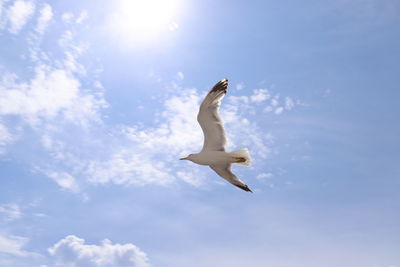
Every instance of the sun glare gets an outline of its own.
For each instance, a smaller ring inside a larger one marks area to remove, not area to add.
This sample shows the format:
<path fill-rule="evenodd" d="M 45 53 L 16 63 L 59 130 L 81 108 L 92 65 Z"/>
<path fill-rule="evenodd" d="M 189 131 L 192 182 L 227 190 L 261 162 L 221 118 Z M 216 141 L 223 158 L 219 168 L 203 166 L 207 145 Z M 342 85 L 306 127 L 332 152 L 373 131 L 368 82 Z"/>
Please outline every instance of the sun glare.
<path fill-rule="evenodd" d="M 179 0 L 121 0 L 118 9 L 111 18 L 112 30 L 122 38 L 128 40 L 153 40 L 158 38 L 166 32 L 174 30 L 179 26 L 175 20 L 179 9 Z"/>

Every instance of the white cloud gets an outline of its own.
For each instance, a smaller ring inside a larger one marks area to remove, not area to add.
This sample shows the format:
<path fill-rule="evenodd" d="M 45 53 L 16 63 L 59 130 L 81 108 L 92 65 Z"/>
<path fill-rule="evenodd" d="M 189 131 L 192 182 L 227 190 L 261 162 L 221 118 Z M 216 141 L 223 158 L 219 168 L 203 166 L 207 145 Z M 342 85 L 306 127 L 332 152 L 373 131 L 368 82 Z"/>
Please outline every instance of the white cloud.
<path fill-rule="evenodd" d="M 0 155 L 4 153 L 5 151 L 5 146 L 13 142 L 14 138 L 13 137 L 9 131 L 6 127 L 5 125 L 1 124 L 1 121 L 0 124 Z"/>
<path fill-rule="evenodd" d="M 285 97 L 285 109 L 287 110 L 291 110 L 294 106 L 295 105 L 293 100 L 289 97 Z"/>
<path fill-rule="evenodd" d="M 276 115 L 280 115 L 284 110 L 284 108 L 283 107 L 279 107 L 275 109 L 275 113 Z"/>
<path fill-rule="evenodd" d="M 324 97 L 328 97 L 331 93 L 333 91 L 329 88 L 328 88 L 324 90 L 323 95 Z"/>
<path fill-rule="evenodd" d="M 175 23 L 177 22 L 173 22 L 169 24 L 168 28 L 170 31 L 174 31 L 178 29 L 179 28 L 179 24 Z"/>
<path fill-rule="evenodd" d="M 228 96 L 228 103 L 225 104 L 228 104 L 230 110 L 235 110 L 235 112 L 237 112 L 239 108 L 249 108 L 248 104 L 249 102 L 250 101 L 248 96 L 244 96 Z"/>
<path fill-rule="evenodd" d="M 39 13 L 40 13 L 39 17 L 37 21 L 37 24 L 35 29 L 38 33 L 43 34 L 50 20 L 52 19 L 53 15 L 52 9 L 50 5 L 46 4 L 44 4 L 44 5 L 40 11 Z"/>
<path fill-rule="evenodd" d="M 74 41 L 74 34 L 71 30 L 66 30 L 61 36 L 58 40 L 58 45 L 62 48 L 64 52 L 65 58 L 57 63 L 63 62 L 62 66 L 67 69 L 71 72 L 76 73 L 82 76 L 86 76 L 86 70 L 82 65 L 78 63 L 78 59 L 83 53 L 87 49 L 87 45 L 81 44 L 76 44 Z"/>
<path fill-rule="evenodd" d="M 271 112 L 273 110 L 272 106 L 267 106 L 264 110 L 264 112 Z"/>
<path fill-rule="evenodd" d="M 265 108 L 264 111 L 265 112 L 269 112 L 274 111 L 274 114 L 279 115 L 283 113 L 285 109 L 286 110 L 291 110 L 294 108 L 295 104 L 295 103 L 292 98 L 288 97 L 285 97 L 285 103 L 280 106 L 279 105 L 279 100 L 280 96 L 278 95 L 276 95 L 271 99 L 270 104 L 270 105 Z"/>
<path fill-rule="evenodd" d="M 279 95 L 275 95 L 271 100 L 270 102 L 271 106 L 275 107 L 279 105 L 279 100 L 280 96 Z"/>
<path fill-rule="evenodd" d="M 255 177 L 257 178 L 255 179 L 259 179 L 259 180 L 271 178 L 273 177 L 273 174 L 271 173 L 261 173 Z"/>
<path fill-rule="evenodd" d="M 76 193 L 80 191 L 79 186 L 75 178 L 69 174 L 65 172 L 60 172 L 48 170 L 44 170 L 38 169 L 42 172 L 47 176 L 52 179 L 62 188 L 70 191 Z"/>
<path fill-rule="evenodd" d="M 236 90 L 241 90 L 245 88 L 245 84 L 242 82 L 238 83 L 236 86 Z"/>
<path fill-rule="evenodd" d="M 232 102 L 228 101 L 228 103 L 221 108 L 221 116 L 224 122 L 228 137 L 228 150 L 232 150 L 241 147 L 248 147 L 251 151 L 252 156 L 255 161 L 258 157 L 262 158 L 266 158 L 270 152 L 270 150 L 267 144 L 270 143 L 269 134 L 261 130 L 256 122 L 249 119 L 246 116 L 251 114 L 255 116 L 255 108 L 251 105 L 247 105 L 245 96 L 240 96 Z M 238 105 L 237 99 L 243 99 L 242 103 Z"/>
<path fill-rule="evenodd" d="M 183 79 L 184 81 L 184 73 L 182 72 L 178 72 L 177 74 L 178 80 L 182 81 Z"/>
<path fill-rule="evenodd" d="M 68 23 L 67 24 L 71 22 L 74 16 L 73 14 L 69 12 L 66 12 L 62 14 L 62 21 L 63 19 L 64 23 Z"/>
<path fill-rule="evenodd" d="M 0 218 L 3 217 L 5 221 L 12 221 L 21 217 L 22 214 L 19 207 L 16 203 L 7 203 L 9 204 L 4 204 L 0 205 Z"/>
<path fill-rule="evenodd" d="M 77 62 L 76 55 L 73 54 L 78 54 L 81 52 L 65 52 L 65 58 L 63 61 L 65 68 L 72 72 L 77 73 L 81 75 L 85 75 L 86 73 L 86 71 L 82 65 Z"/>
<path fill-rule="evenodd" d="M 256 89 L 254 90 L 253 91 L 253 95 L 250 96 L 250 100 L 253 102 L 258 103 L 262 102 L 270 98 L 271 97 L 267 89 Z"/>
<path fill-rule="evenodd" d="M 1 21 L 2 17 L 3 9 L 3 5 L 5 1 L 4 0 L 0 0 L 0 30 L 2 27 L 2 19 Z"/>
<path fill-rule="evenodd" d="M 51 149 L 53 146 L 53 142 L 52 138 L 48 135 L 47 136 L 46 134 L 42 136 L 41 141 L 42 144 L 44 148 L 49 149 Z"/>
<path fill-rule="evenodd" d="M 2 85 L 0 103 L 0 114 L 5 115 L 20 115 L 24 116 L 35 115 L 41 115 L 47 117 L 54 117 L 58 111 L 71 105 L 74 99 L 76 98 L 79 91 L 79 81 L 75 80 L 65 70 L 57 69 L 51 69 L 44 65 L 36 67 L 34 78 L 28 83 L 18 83 L 16 79 Z"/>
<path fill-rule="evenodd" d="M 204 179 L 205 179 L 204 175 L 200 173 L 199 169 L 196 168 L 189 171 L 187 170 L 183 171 L 179 171 L 176 173 L 177 177 L 184 181 L 185 182 L 194 186 L 202 186 L 204 183 Z"/>
<path fill-rule="evenodd" d="M 54 119 L 57 115 L 61 115 L 65 118 L 74 122 L 83 124 L 90 120 L 97 120 L 97 110 L 104 105 L 104 101 L 89 94 L 85 94 L 81 92 L 79 80 L 74 77 L 70 70 L 53 68 L 47 65 L 41 64 L 36 66 L 34 78 L 26 82 L 20 82 L 15 75 L 5 75 L 0 83 L 0 115 L 19 115 L 25 119 L 30 123 L 35 123 L 42 119 Z"/>
<path fill-rule="evenodd" d="M 87 172 L 89 175 L 89 181 L 93 183 L 106 183 L 111 182 L 117 184 L 127 184 L 142 185 L 150 183 L 159 184 L 166 184 L 171 182 L 174 180 L 174 176 L 169 172 L 171 171 L 167 166 L 164 161 L 158 161 L 152 158 L 153 157 L 152 152 L 137 151 L 124 151 L 122 150 L 112 155 L 112 158 L 105 162 L 99 161 L 89 161 Z"/>
<path fill-rule="evenodd" d="M 88 18 L 88 14 L 86 10 L 82 11 L 76 19 L 75 21 L 77 24 L 81 24 L 84 20 Z"/>
<path fill-rule="evenodd" d="M 112 242 L 106 239 L 102 241 L 101 245 L 86 245 L 84 239 L 77 237 L 73 235 L 69 235 L 55 244 L 55 245 L 48 249 L 49 253 L 55 258 L 56 266 L 83 267 L 112 267 L 116 266 L 121 267 L 146 267 L 150 266 L 148 260 L 147 255 L 135 245 L 130 243 L 121 245 L 122 244 L 112 244 Z"/>
<path fill-rule="evenodd" d="M 0 232 L 0 253 L 4 253 L 11 254 L 17 256 L 25 256 L 29 255 L 29 252 L 22 250 L 23 246 L 27 243 L 28 239 L 24 237 L 10 235 Z"/>
<path fill-rule="evenodd" d="M 100 89 L 104 89 L 104 88 L 101 82 L 99 81 L 94 81 L 93 86 L 96 88 Z"/>
<path fill-rule="evenodd" d="M 280 96 L 279 94 L 275 94 L 271 99 L 268 106 L 265 107 L 263 111 L 267 113 L 273 111 L 274 114 L 278 115 L 282 114 L 285 110 L 292 110 L 297 103 L 295 105 L 295 103 L 292 98 L 288 97 L 285 97 L 285 99 L 284 103 L 280 105 L 280 100 L 279 102 Z"/>
<path fill-rule="evenodd" d="M 86 10 L 82 10 L 79 15 L 74 15 L 73 13 L 69 12 L 67 12 L 63 13 L 61 17 L 63 21 L 65 24 L 69 24 L 73 22 L 74 22 L 77 24 L 82 24 L 88 17 L 88 13 Z"/>
<path fill-rule="evenodd" d="M 13 5 L 9 7 L 7 14 L 8 20 L 10 24 L 10 26 L 9 31 L 13 34 L 18 34 L 19 32 L 27 22 L 30 17 L 33 13 L 35 7 L 33 3 L 29 1 L 18 0 L 13 3 Z"/>

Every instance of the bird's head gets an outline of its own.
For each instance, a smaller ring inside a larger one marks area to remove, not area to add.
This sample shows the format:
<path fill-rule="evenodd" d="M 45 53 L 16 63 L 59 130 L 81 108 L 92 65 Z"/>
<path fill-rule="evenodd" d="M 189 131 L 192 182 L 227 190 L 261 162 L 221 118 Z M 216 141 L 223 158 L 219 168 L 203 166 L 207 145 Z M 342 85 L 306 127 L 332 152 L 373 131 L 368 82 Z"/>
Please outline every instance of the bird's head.
<path fill-rule="evenodd" d="M 187 157 L 181 158 L 179 159 L 182 160 L 188 160 L 192 161 L 193 157 L 193 154 L 188 155 Z"/>

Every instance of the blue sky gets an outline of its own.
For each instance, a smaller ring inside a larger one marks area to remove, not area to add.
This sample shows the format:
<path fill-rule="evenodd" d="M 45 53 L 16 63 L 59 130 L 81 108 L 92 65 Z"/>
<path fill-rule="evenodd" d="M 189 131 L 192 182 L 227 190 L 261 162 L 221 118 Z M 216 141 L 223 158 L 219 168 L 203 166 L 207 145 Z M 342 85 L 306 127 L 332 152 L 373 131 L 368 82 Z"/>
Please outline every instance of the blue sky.
<path fill-rule="evenodd" d="M 0 0 L 0 266 L 98 266 L 161 266 L 166 267 L 201 266 L 364 266 L 379 267 L 400 266 L 400 215 L 399 122 L 400 3 L 394 0 L 278 1 L 123 1 L 64 1 Z M 198 105 L 211 86 L 224 77 L 229 78 L 229 89 L 220 109 L 229 137 L 229 150 L 248 147 L 253 158 L 252 168 L 235 166 L 234 171 L 255 192 L 251 195 L 228 184 L 208 168 L 177 160 L 184 155 L 201 150 L 203 136 L 196 120 Z"/>

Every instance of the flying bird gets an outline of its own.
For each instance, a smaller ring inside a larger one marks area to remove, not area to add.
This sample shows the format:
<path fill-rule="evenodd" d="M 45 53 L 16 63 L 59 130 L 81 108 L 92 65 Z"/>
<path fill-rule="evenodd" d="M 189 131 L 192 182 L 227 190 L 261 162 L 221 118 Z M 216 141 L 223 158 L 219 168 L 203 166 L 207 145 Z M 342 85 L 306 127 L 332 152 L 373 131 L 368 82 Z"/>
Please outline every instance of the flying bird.
<path fill-rule="evenodd" d="M 207 165 L 220 176 L 232 184 L 248 192 L 252 192 L 250 188 L 242 181 L 231 172 L 231 165 L 235 163 L 246 166 L 250 166 L 251 159 L 247 148 L 245 148 L 231 152 L 226 152 L 226 135 L 222 120 L 219 115 L 219 108 L 222 98 L 227 94 L 228 80 L 225 78 L 214 85 L 201 104 L 198 113 L 197 119 L 204 133 L 204 142 L 203 147 L 200 153 L 195 153 L 180 159 L 181 160 L 188 160 L 201 165 Z"/>

